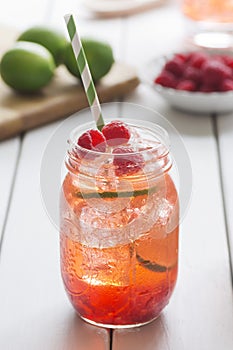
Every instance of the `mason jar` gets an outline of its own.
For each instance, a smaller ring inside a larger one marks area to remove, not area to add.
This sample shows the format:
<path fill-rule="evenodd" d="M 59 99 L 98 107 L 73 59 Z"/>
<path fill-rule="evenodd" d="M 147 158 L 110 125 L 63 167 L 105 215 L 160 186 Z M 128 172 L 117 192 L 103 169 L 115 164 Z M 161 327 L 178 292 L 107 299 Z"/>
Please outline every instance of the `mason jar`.
<path fill-rule="evenodd" d="M 60 245 L 61 271 L 65 289 L 72 305 L 81 317 L 90 323 L 110 328 L 132 327 L 146 324 L 156 318 L 168 303 L 176 283 L 178 263 L 179 205 L 178 195 L 173 177 L 173 161 L 169 149 L 169 140 L 167 132 L 159 126 L 153 123 L 125 119 L 131 133 L 127 146 L 130 152 L 119 152 L 113 147 L 109 147 L 103 152 L 84 149 L 77 144 L 78 137 L 87 130 L 95 128 L 94 123 L 87 123 L 75 129 L 70 136 L 69 147 L 65 161 L 66 173 L 60 194 Z"/>

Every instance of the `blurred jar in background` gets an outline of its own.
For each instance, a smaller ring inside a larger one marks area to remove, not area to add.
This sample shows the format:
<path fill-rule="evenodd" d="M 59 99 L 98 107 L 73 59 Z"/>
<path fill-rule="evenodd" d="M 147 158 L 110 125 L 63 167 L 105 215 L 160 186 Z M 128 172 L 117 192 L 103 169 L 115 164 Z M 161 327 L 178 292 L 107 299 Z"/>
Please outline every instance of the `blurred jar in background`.
<path fill-rule="evenodd" d="M 216 49 L 226 49 L 233 48 L 233 0 L 182 0 L 182 10 L 187 19 L 189 34 L 191 39 L 195 45 L 202 47 Z"/>

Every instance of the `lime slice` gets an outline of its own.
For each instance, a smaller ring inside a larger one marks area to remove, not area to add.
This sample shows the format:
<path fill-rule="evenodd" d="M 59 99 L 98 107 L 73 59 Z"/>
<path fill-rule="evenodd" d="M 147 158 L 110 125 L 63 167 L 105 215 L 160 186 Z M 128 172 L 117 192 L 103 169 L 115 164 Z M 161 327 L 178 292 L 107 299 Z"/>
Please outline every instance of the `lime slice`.
<path fill-rule="evenodd" d="M 156 186 L 146 189 L 131 191 L 125 191 L 113 192 L 109 191 L 103 192 L 81 192 L 79 191 L 75 192 L 75 196 L 78 198 L 88 199 L 95 198 L 109 199 L 114 198 L 127 198 L 141 196 L 146 195 L 150 195 L 156 192 L 157 190 L 157 186 Z"/>
<path fill-rule="evenodd" d="M 167 266 L 161 265 L 156 263 L 149 260 L 144 259 L 138 254 L 136 254 L 136 257 L 139 263 L 145 268 L 154 272 L 160 272 L 160 273 L 168 271 L 172 269 L 175 265 Z"/>

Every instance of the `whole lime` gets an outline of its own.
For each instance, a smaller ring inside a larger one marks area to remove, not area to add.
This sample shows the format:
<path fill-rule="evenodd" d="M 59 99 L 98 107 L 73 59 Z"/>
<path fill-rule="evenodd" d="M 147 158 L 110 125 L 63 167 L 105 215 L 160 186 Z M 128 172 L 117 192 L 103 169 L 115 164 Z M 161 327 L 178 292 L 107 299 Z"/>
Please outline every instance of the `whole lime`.
<path fill-rule="evenodd" d="M 110 45 L 106 43 L 87 38 L 83 38 L 81 41 L 85 52 L 86 57 L 88 61 L 91 73 L 94 81 L 98 81 L 101 78 L 108 73 L 114 62 L 114 59 L 112 49 Z M 75 57 L 72 48 L 71 44 L 68 44 L 65 53 L 64 58 L 64 62 L 66 66 L 70 73 L 79 78 L 80 78 L 80 73 L 78 69 Z"/>
<path fill-rule="evenodd" d="M 22 92 L 34 92 L 40 89 L 49 83 L 54 74 L 55 69 L 55 65 L 54 60 L 52 56 L 48 50 L 42 46 L 38 44 L 26 42 L 17 42 L 15 46 L 4 54 L 2 58 L 0 66 L 0 70 L 1 76 L 5 83 L 15 90 Z"/>
<path fill-rule="evenodd" d="M 63 59 L 64 51 L 65 50 L 68 43 L 65 37 L 58 31 L 54 29 L 46 27 L 41 27 L 38 26 L 30 28 L 29 29 L 25 31 L 19 36 L 17 40 L 20 41 L 26 41 L 33 42 L 39 44 L 43 46 L 49 50 L 53 56 L 56 65 L 63 63 Z"/>

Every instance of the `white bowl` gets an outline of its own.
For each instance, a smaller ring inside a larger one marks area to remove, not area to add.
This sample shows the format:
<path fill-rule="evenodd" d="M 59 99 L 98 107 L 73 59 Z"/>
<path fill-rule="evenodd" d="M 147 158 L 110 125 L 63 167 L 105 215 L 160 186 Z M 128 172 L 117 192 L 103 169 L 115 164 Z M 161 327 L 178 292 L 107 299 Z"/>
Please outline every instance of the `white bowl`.
<path fill-rule="evenodd" d="M 229 112 L 233 110 L 233 91 L 221 92 L 210 92 L 206 93 L 202 92 L 191 92 L 169 88 L 164 87 L 154 82 L 155 78 L 159 75 L 166 61 L 171 58 L 171 55 L 164 56 L 154 59 L 144 65 L 144 68 L 140 75 L 142 82 L 148 84 L 168 102 L 172 106 L 178 109 L 185 111 L 197 113 L 225 113 Z"/>

